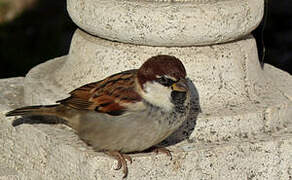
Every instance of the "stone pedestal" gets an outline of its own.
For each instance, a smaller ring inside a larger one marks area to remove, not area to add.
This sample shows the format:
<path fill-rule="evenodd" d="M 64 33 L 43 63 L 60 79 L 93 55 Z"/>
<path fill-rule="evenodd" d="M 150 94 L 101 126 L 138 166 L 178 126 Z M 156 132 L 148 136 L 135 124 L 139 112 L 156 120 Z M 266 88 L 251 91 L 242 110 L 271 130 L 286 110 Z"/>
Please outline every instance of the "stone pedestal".
<path fill-rule="evenodd" d="M 105 0 L 85 1 L 67 0 L 68 12 L 73 20 L 83 31 L 79 29 L 75 32 L 68 55 L 48 61 L 32 69 L 25 78 L 23 87 L 25 104 L 49 104 L 68 96 L 67 92 L 86 83 L 96 81 L 114 73 L 128 69 L 137 68 L 149 57 L 160 54 L 174 55 L 183 61 L 189 78 L 193 81 L 194 101 L 200 108 L 200 114 L 195 108 L 179 131 L 166 140 L 171 144 L 170 149 L 174 151 L 174 160 L 170 162 L 167 157 L 148 154 L 135 154 L 133 164 L 129 166 L 129 179 L 246 179 L 251 178 L 268 179 L 280 178 L 287 179 L 291 178 L 292 160 L 292 80 L 291 76 L 267 64 L 262 70 L 259 63 L 255 41 L 249 33 L 259 24 L 263 14 L 264 0 L 249 0 L 161 1 L 137 1 Z M 71 129 L 61 125 L 22 125 L 13 129 L 9 124 L 12 120 L 8 121 L 1 117 L 3 127 L 0 153 L 4 154 L 2 160 L 8 163 L 7 167 L 18 172 L 19 177 L 29 177 L 49 179 L 114 179 L 120 176 L 120 172 L 111 170 L 114 164 L 112 160 L 103 154 L 94 152 L 80 141 Z M 21 93 L 22 79 L 5 80 L 21 89 L 17 90 L 5 86 L 8 92 Z M 17 98 L 8 99 L 5 95 L 6 100 L 1 110 L 4 112 L 12 107 L 11 101 L 22 104 Z M 184 140 L 187 136 L 188 140 L 173 142 L 173 139 Z"/>

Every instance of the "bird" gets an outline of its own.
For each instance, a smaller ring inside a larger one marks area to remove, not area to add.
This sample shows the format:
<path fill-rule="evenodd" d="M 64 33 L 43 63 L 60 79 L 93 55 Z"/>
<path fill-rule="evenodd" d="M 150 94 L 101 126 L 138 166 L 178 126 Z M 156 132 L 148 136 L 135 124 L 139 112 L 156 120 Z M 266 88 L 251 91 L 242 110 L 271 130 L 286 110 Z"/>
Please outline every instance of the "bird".
<path fill-rule="evenodd" d="M 57 101 L 56 104 L 48 105 L 27 106 L 16 109 L 6 113 L 6 116 L 20 116 L 24 117 L 43 116 L 50 116 L 57 117 L 64 120 L 64 124 L 75 130 L 76 134 L 96 151 L 103 152 L 119 161 L 116 169 L 123 169 L 123 178 L 127 177 L 128 173 L 127 161 L 133 162 L 128 153 L 142 152 L 157 145 L 171 135 L 174 131 L 178 129 L 186 119 L 190 109 L 190 92 L 185 68 L 182 62 L 174 56 L 166 55 L 156 55 L 146 60 L 139 69 L 133 69 L 114 74 L 99 81 L 84 85 L 70 92 L 67 98 Z M 170 151 L 162 147 L 156 149 L 156 152 L 164 152 L 170 155 Z"/>

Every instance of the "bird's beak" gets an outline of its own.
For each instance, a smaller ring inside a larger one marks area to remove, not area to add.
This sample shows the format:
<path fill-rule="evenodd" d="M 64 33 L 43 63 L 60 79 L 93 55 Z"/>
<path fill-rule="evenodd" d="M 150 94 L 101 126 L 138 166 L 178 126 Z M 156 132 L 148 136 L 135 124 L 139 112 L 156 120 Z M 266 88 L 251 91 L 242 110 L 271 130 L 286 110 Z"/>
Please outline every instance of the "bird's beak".
<path fill-rule="evenodd" d="M 180 80 L 172 85 L 172 90 L 180 92 L 184 92 L 188 91 L 188 87 L 187 80 L 185 79 L 180 79 Z"/>

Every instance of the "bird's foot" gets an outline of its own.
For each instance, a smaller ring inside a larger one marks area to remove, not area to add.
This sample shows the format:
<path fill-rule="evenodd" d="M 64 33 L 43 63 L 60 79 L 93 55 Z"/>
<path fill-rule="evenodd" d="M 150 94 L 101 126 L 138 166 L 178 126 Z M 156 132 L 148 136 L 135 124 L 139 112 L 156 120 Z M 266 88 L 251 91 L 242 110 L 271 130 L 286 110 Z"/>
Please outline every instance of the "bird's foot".
<path fill-rule="evenodd" d="M 116 166 L 115 170 L 118 170 L 122 168 L 124 174 L 123 178 L 126 178 L 128 174 L 127 160 L 131 163 L 132 163 L 132 159 L 129 155 L 120 153 L 121 152 L 115 151 L 108 151 L 110 152 L 106 152 L 106 154 L 114 158 L 118 161 L 117 168 Z"/>
<path fill-rule="evenodd" d="M 153 147 L 153 150 L 151 150 L 157 154 L 159 153 L 163 153 L 170 157 L 170 160 L 172 160 L 172 156 L 171 151 L 164 147 Z"/>

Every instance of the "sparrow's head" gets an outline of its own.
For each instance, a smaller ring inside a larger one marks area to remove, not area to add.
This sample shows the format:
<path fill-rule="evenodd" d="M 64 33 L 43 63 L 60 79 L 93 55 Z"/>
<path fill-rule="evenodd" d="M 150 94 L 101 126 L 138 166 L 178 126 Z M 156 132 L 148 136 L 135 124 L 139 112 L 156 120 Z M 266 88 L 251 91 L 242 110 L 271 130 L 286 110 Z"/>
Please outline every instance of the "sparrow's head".
<path fill-rule="evenodd" d="M 165 55 L 159 55 L 150 58 L 139 68 L 138 72 L 137 77 L 139 87 L 139 92 L 143 99 L 150 103 L 154 105 L 162 108 L 169 111 L 176 107 L 184 105 L 186 99 L 188 94 L 189 89 L 187 84 L 186 75 L 186 71 L 183 64 L 180 60 L 173 56 Z"/>

